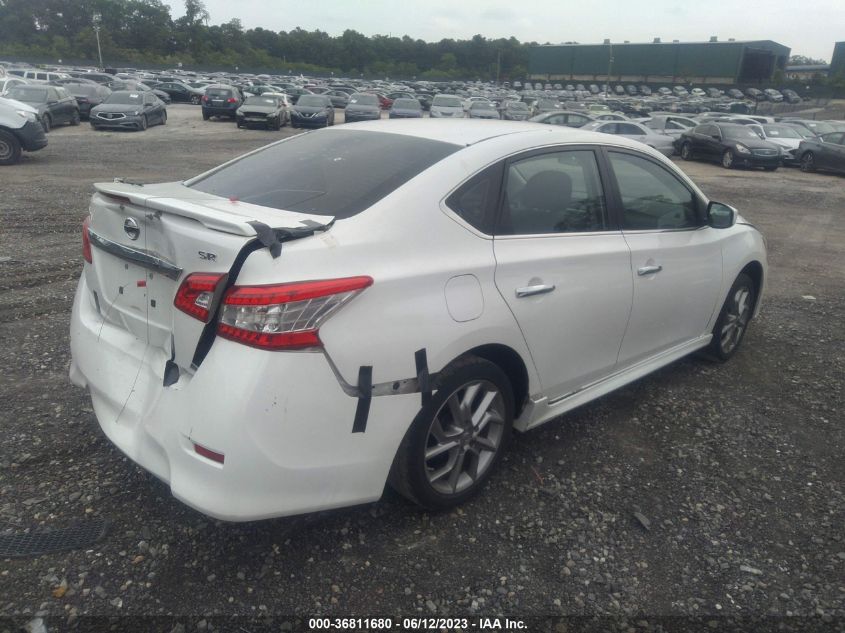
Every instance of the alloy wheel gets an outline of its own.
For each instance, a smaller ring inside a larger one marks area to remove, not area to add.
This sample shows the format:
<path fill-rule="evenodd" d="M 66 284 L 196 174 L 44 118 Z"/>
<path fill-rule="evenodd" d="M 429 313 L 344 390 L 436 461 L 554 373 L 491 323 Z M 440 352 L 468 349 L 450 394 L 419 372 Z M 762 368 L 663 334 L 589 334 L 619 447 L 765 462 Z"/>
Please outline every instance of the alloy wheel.
<path fill-rule="evenodd" d="M 749 287 L 742 285 L 735 289 L 729 303 L 724 323 L 720 333 L 720 345 L 723 353 L 730 354 L 739 343 L 750 319 L 751 313 L 751 291 Z"/>
<path fill-rule="evenodd" d="M 733 165 L 734 160 L 733 152 L 730 150 L 726 150 L 723 155 L 722 162 L 723 167 L 730 169 Z"/>
<path fill-rule="evenodd" d="M 1 138 L 0 139 L 0 161 L 9 160 L 12 158 L 14 150 L 13 149 L 12 144 Z"/>
<path fill-rule="evenodd" d="M 497 386 L 488 380 L 477 380 L 464 385 L 453 392 L 435 415 L 428 432 L 424 460 L 427 479 L 433 489 L 444 495 L 453 495 L 467 490 L 483 475 L 493 462 L 501 446 L 504 434 L 506 409 L 503 397 Z"/>
<path fill-rule="evenodd" d="M 809 172 L 813 172 L 815 169 L 814 155 L 810 152 L 808 152 L 802 157 L 801 164 L 802 171 Z"/>

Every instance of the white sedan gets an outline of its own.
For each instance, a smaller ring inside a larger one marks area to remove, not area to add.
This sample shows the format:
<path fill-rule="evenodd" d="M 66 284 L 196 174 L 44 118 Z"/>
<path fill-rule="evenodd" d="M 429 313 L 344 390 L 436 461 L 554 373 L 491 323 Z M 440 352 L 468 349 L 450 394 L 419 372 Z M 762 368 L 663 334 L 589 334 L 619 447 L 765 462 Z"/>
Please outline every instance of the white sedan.
<path fill-rule="evenodd" d="M 663 155 L 635 141 L 580 130 L 528 123 L 427 120 L 355 124 L 299 135 L 257 150 L 185 182 L 143 185 L 120 182 L 98 184 L 83 229 L 84 270 L 75 296 L 71 328 L 71 382 L 89 390 L 102 432 L 128 456 L 167 483 L 177 498 L 211 516 L 238 522 L 375 501 L 388 481 L 411 500 L 433 510 L 451 507 L 474 495 L 493 472 L 512 433 L 537 426 L 699 349 L 725 361 L 736 351 L 759 304 L 767 275 L 763 236 L 730 207 L 710 200 Z"/>

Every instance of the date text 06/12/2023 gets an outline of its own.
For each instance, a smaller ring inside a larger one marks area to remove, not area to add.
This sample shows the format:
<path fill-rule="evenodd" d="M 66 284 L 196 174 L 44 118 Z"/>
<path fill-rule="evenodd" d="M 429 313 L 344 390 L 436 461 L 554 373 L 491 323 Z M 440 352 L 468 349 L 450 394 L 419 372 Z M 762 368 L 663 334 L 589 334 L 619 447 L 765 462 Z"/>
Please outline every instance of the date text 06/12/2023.
<path fill-rule="evenodd" d="M 528 627 L 523 620 L 503 617 L 460 618 L 413 617 L 401 619 L 368 617 L 369 618 L 309 618 L 308 623 L 309 630 L 315 631 L 322 630 L 350 631 L 354 630 L 379 631 L 403 631 L 454 630 L 467 631 L 476 630 L 480 631 L 505 630 L 524 630 Z"/>

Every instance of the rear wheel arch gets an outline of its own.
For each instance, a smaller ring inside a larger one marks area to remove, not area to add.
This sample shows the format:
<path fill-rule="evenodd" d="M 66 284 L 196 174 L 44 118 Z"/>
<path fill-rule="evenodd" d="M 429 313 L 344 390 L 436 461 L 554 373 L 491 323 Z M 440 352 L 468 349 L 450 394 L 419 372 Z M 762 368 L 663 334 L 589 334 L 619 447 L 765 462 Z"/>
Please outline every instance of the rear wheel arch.
<path fill-rule="evenodd" d="M 457 358 L 452 360 L 447 366 L 452 365 L 465 356 L 474 356 L 487 360 L 496 365 L 502 370 L 509 380 L 513 394 L 514 410 L 514 418 L 518 418 L 525 406 L 529 395 L 529 377 L 527 365 L 521 355 L 512 348 L 506 345 L 497 343 L 478 346 L 469 350 Z"/>

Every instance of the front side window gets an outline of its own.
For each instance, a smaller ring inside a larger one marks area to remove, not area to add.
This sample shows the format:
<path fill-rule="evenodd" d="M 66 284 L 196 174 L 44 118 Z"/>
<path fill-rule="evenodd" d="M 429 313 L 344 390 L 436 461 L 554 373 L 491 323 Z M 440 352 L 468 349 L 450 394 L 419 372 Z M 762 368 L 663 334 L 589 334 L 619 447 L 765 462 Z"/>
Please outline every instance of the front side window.
<path fill-rule="evenodd" d="M 497 235 L 527 235 L 597 231 L 606 229 L 605 202 L 595 154 L 588 150 L 573 150 L 547 153 L 512 162 L 507 169 L 503 203 L 497 230 Z"/>
<path fill-rule="evenodd" d="M 820 137 L 825 143 L 841 145 L 843 144 L 843 133 L 833 133 L 831 134 L 825 134 Z"/>
<path fill-rule="evenodd" d="M 609 152 L 610 161 L 615 174 L 623 207 L 623 229 L 632 230 L 659 230 L 696 228 L 701 225 L 697 212 L 697 207 L 694 195 L 680 180 L 663 167 L 647 159 L 625 153 Z"/>

